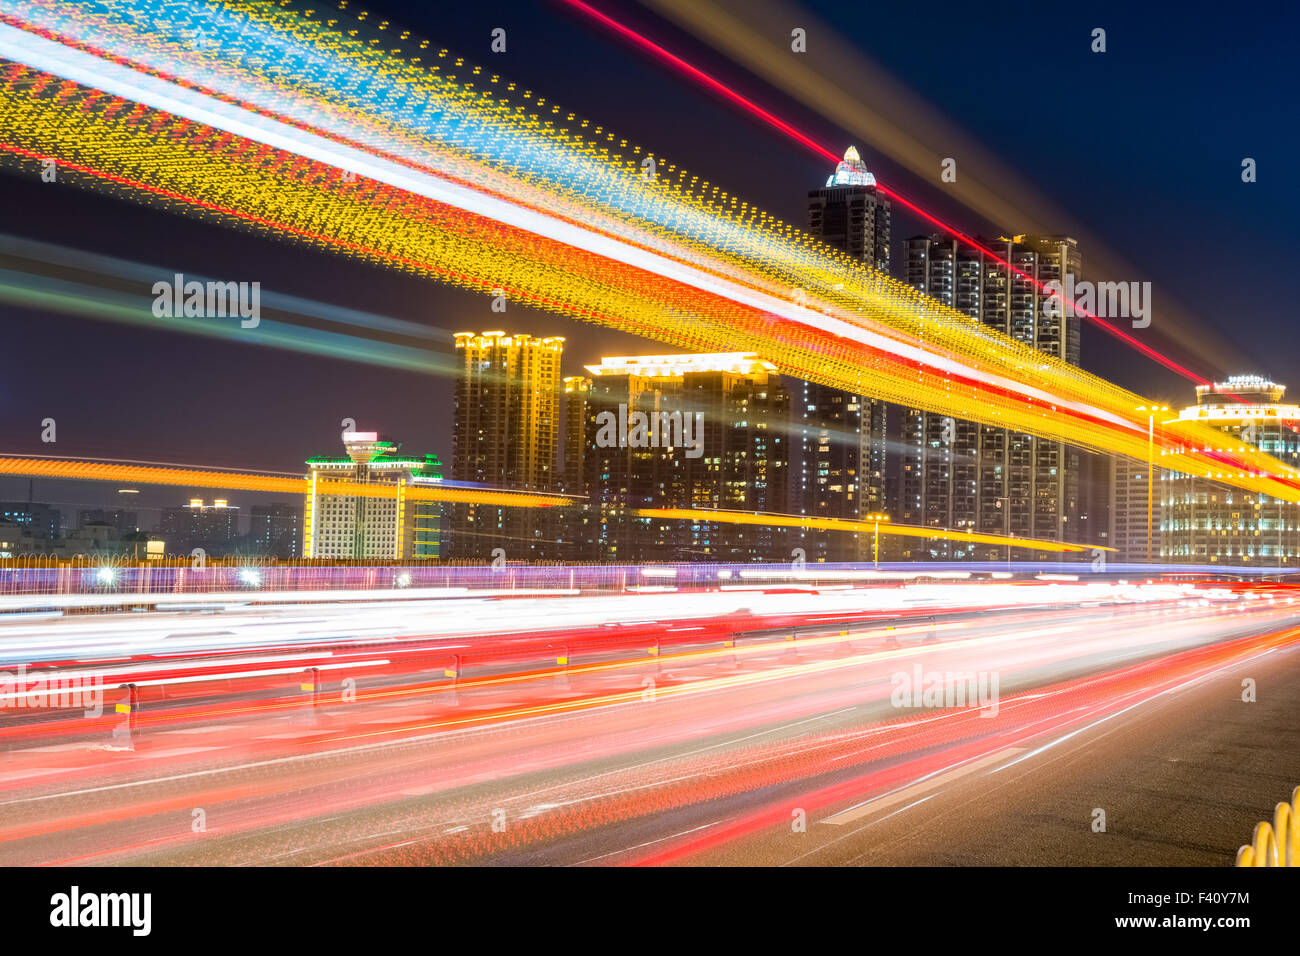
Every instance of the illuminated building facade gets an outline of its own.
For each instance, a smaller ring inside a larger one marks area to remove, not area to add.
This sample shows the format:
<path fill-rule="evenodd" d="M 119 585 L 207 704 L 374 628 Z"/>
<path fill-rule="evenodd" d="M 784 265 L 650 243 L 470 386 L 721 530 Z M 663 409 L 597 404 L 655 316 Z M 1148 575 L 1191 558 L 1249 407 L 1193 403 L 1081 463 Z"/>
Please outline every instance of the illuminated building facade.
<path fill-rule="evenodd" d="M 562 337 L 537 338 L 529 335 L 492 331 L 479 334 L 464 332 L 454 334 L 459 371 L 455 393 L 452 469 L 453 480 L 492 488 L 554 492 L 560 490 L 561 480 L 557 464 L 559 451 Z M 557 557 L 561 527 L 553 509 L 502 508 L 459 504 L 452 508 L 452 556 L 463 559 L 489 560 L 494 548 L 504 548 L 510 561 Z"/>
<path fill-rule="evenodd" d="M 674 507 L 757 512 L 788 512 L 789 395 L 774 366 L 751 353 L 609 357 L 587 368 L 593 377 L 587 405 L 585 465 L 593 517 L 593 556 L 596 560 L 634 563 L 688 560 L 735 562 L 784 560 L 788 550 L 781 530 L 704 521 L 666 520 L 635 515 L 637 509 Z M 637 412 L 646 417 L 640 421 L 662 423 L 656 434 L 637 433 Z M 687 422 L 679 436 L 668 423 Z"/>
<path fill-rule="evenodd" d="M 1048 540 L 1082 540 L 1088 532 L 1081 520 L 1079 488 L 1080 451 L 1066 444 L 916 409 L 907 409 L 903 414 L 897 519 L 905 523 Z M 904 281 L 929 296 L 1037 350 L 1078 366 L 1080 359 L 1080 320 L 1072 310 L 1044 308 L 1048 293 L 969 246 L 943 236 L 913 238 L 906 242 Z M 976 241 L 1042 284 L 1080 273 L 1081 261 L 1075 239 L 1062 236 L 1044 237 L 1015 236 Z M 902 558 L 996 560 L 1008 556 L 1005 547 L 908 538 Z M 1030 561 L 1042 555 L 1028 551 L 1013 556 Z"/>
<path fill-rule="evenodd" d="M 1300 564 L 1300 505 L 1176 471 L 1164 472 L 1161 517 L 1161 557 L 1166 562 L 1268 567 Z M 1284 403 L 1285 387 L 1258 376 L 1235 376 L 1222 383 L 1197 387 L 1197 403 L 1179 411 L 1177 422 L 1195 421 L 1217 427 L 1224 435 L 1221 447 L 1201 449 L 1207 452 L 1234 451 L 1252 445 L 1293 469 L 1300 465 L 1300 406 Z"/>
<path fill-rule="evenodd" d="M 374 432 L 344 432 L 345 457 L 319 457 L 308 460 L 310 486 L 303 513 L 303 557 L 345 560 L 418 560 L 440 557 L 440 508 L 438 502 L 414 501 L 401 494 L 401 488 L 442 481 L 441 464 L 434 454 L 420 458 L 400 455 L 400 445 Z M 391 498 L 330 494 L 317 487 L 323 481 L 398 485 L 398 494 Z"/>
<path fill-rule="evenodd" d="M 802 380 L 791 380 L 792 421 L 791 500 L 795 512 L 809 517 L 860 520 L 863 515 L 885 510 L 887 405 L 869 397 Z M 867 169 L 855 147 L 850 146 L 823 188 L 808 193 L 808 230 L 814 236 L 880 272 L 888 273 L 890 262 L 891 202 L 877 191 L 874 175 Z M 808 561 L 854 561 L 870 559 L 872 535 L 815 532 L 791 532 L 789 546 L 802 548 Z"/>

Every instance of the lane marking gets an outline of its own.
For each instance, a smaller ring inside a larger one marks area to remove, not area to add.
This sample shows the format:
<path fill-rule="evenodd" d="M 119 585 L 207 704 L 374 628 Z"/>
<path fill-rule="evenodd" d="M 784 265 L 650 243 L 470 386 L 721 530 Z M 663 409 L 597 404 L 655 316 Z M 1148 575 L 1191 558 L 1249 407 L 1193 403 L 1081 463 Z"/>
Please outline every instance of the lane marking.
<path fill-rule="evenodd" d="M 151 759 L 162 759 L 198 753 L 224 749 L 223 747 L 217 746 L 202 746 L 198 747 L 181 748 L 152 752 L 137 752 L 138 756 L 145 757 Z"/>
<path fill-rule="evenodd" d="M 1022 753 L 1025 748 L 1006 748 L 935 776 L 925 778 L 904 788 L 860 804 L 821 820 L 821 823 L 839 826 L 850 823 L 913 798 L 970 774 L 988 765 Z"/>

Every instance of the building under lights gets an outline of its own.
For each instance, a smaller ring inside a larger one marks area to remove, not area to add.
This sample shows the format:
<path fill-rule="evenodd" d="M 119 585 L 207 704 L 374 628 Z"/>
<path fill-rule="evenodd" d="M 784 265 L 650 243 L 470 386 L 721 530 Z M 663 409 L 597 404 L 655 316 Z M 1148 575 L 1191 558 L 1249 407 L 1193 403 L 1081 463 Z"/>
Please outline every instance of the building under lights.
<path fill-rule="evenodd" d="M 310 482 L 303 513 L 303 558 L 350 560 L 422 560 L 439 558 L 441 514 L 440 503 L 413 500 L 405 495 L 405 489 L 442 482 L 441 464 L 435 455 L 419 457 L 401 455 L 399 444 L 373 432 L 345 432 L 342 437 L 347 456 L 338 458 L 320 457 L 307 460 Z M 326 481 L 397 486 L 393 497 L 330 494 Z"/>
<path fill-rule="evenodd" d="M 208 557 L 223 557 L 233 552 L 239 537 L 239 508 L 230 505 L 227 499 L 217 498 L 210 505 L 200 498 L 192 498 L 185 506 L 163 507 L 156 536 L 164 542 L 167 552 L 182 555 L 189 555 L 196 549 L 202 549 Z"/>
<path fill-rule="evenodd" d="M 537 338 L 530 335 L 491 331 L 479 334 L 464 332 L 454 334 L 459 371 L 455 392 L 452 468 L 452 480 L 497 489 L 544 492 L 560 491 L 561 479 L 557 466 L 559 452 L 562 337 Z M 504 548 L 508 560 L 526 561 L 559 557 L 562 528 L 555 509 L 509 508 L 457 504 L 450 509 L 452 516 L 451 555 L 457 559 L 489 561 L 495 548 Z"/>
<path fill-rule="evenodd" d="M 792 410 L 791 501 L 795 512 L 809 517 L 856 520 L 885 508 L 887 403 L 808 381 L 790 380 Z M 824 187 L 808 193 L 808 229 L 811 234 L 879 272 L 888 273 L 890 262 L 891 202 L 877 192 L 876 181 L 854 147 L 849 148 Z M 794 532 L 790 536 L 790 546 L 802 548 L 808 561 L 855 561 L 870 557 L 872 536 L 835 532 Z"/>
<path fill-rule="evenodd" d="M 1080 452 L 1067 444 L 912 408 L 903 414 L 896 520 L 911 524 L 1047 540 L 1086 541 L 1079 505 Z M 1042 352 L 1077 366 L 1080 361 L 1079 318 L 1070 310 L 1044 309 L 1047 293 L 969 246 L 948 237 L 916 237 L 907 241 L 904 281 L 928 296 Z M 1081 272 L 1080 254 L 1073 238 L 1016 236 L 977 241 L 1041 284 Z M 997 560 L 1007 556 L 1006 548 L 933 539 L 907 539 L 901 557 L 914 560 L 951 559 Z M 1014 553 L 1020 559 L 1044 558 L 1046 553 Z"/>
<path fill-rule="evenodd" d="M 692 560 L 730 562 L 786 560 L 789 549 L 782 529 L 727 524 L 712 521 L 654 518 L 637 515 L 638 509 L 677 508 L 788 513 L 789 395 L 775 366 L 750 353 L 608 357 L 587 368 L 592 377 L 586 403 L 585 482 L 590 494 L 594 560 L 634 563 Z M 666 423 L 658 440 L 643 440 L 624 430 L 611 442 L 608 423 L 629 421 L 637 411 L 662 423 L 693 416 L 692 447 L 673 446 Z"/>
<path fill-rule="evenodd" d="M 563 508 L 559 516 L 562 530 L 561 537 L 560 558 L 571 561 L 589 560 L 594 552 L 594 514 L 590 501 L 587 467 L 588 458 L 586 424 L 593 380 L 584 376 L 572 376 L 563 378 L 564 423 L 562 487 L 563 493 L 579 497 L 581 501 Z"/>
<path fill-rule="evenodd" d="M 1161 556 L 1165 562 L 1260 567 L 1300 565 L 1300 505 L 1180 472 L 1168 471 L 1162 473 Z M 1222 383 L 1197 387 L 1197 403 L 1178 412 L 1177 421 L 1193 421 L 1219 429 L 1224 434 L 1222 446 L 1194 451 L 1233 451 L 1252 445 L 1293 469 L 1300 464 L 1300 406 L 1283 403 L 1285 387 L 1258 376 L 1235 376 Z"/>

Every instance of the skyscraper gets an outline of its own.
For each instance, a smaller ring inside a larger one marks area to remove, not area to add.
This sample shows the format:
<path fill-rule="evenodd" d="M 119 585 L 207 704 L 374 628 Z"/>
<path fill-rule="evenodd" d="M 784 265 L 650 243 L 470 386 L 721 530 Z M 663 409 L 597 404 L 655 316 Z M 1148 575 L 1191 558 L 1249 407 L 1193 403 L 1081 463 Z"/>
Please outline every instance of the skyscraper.
<path fill-rule="evenodd" d="M 913 408 L 903 415 L 898 521 L 941 528 L 1009 535 L 1047 540 L 1079 540 L 1079 450 L 1062 443 Z M 1081 271 L 1076 240 L 1065 236 L 1041 237 L 1019 236 L 977 240 L 1030 278 L 1016 275 L 972 247 L 942 236 L 921 237 L 907 240 L 904 280 L 930 297 L 1044 353 L 1078 366 L 1080 360 L 1079 319 L 1072 311 L 1044 306 L 1049 295 L 1030 280 L 1046 283 Z M 1006 555 L 1006 548 L 933 539 L 909 539 L 902 556 L 919 560 L 944 558 L 994 560 Z M 1019 557 L 1037 557 L 1033 551 Z"/>
<path fill-rule="evenodd" d="M 435 455 L 420 457 L 400 455 L 400 444 L 374 432 L 344 432 L 345 457 L 317 457 L 308 460 L 310 484 L 303 511 L 303 556 L 309 558 L 402 560 L 439 557 L 439 503 L 413 500 L 404 493 L 409 488 L 442 481 L 441 464 Z M 329 481 L 396 486 L 393 497 L 333 494 L 322 484 Z"/>
<path fill-rule="evenodd" d="M 798 439 L 793 449 L 791 503 L 797 513 L 811 517 L 856 520 L 886 507 L 886 476 L 887 404 L 874 399 L 811 382 L 792 380 L 792 434 Z M 877 192 L 875 178 L 851 145 L 824 186 L 808 193 L 808 229 L 811 234 L 874 269 L 888 273 L 890 260 L 891 202 Z M 872 536 L 815 531 L 790 534 L 790 546 L 802 548 L 809 561 L 856 561 L 864 558 Z"/>
<path fill-rule="evenodd" d="M 878 194 L 875 177 L 867 168 L 855 147 L 850 146 L 823 188 L 808 192 L 808 226 L 810 233 L 880 272 L 888 273 L 890 262 L 890 241 L 892 206 L 889 200 Z"/>
<path fill-rule="evenodd" d="M 785 512 L 787 508 L 789 453 L 789 396 L 774 366 L 749 353 L 605 357 L 600 364 L 587 366 L 593 377 L 587 408 L 586 464 L 597 559 L 633 563 L 685 560 L 734 562 L 783 560 L 787 551 L 779 529 L 709 521 L 649 517 L 636 513 L 642 509 L 683 508 L 753 512 Z"/>
<path fill-rule="evenodd" d="M 1160 558 L 1171 563 L 1212 564 L 1259 567 L 1300 565 L 1300 505 L 1176 471 L 1163 471 Z M 1214 426 L 1223 432 L 1223 444 L 1217 448 L 1190 449 L 1201 451 L 1232 451 L 1247 445 L 1262 450 L 1292 469 L 1300 465 L 1300 406 L 1283 403 L 1285 386 L 1254 375 L 1230 377 L 1226 382 L 1196 387 L 1197 404 L 1181 409 L 1176 419 Z"/>
<path fill-rule="evenodd" d="M 455 343 L 460 370 L 456 384 L 453 435 L 452 480 L 495 488 L 553 492 L 559 490 L 561 481 L 557 465 L 560 413 L 562 337 L 535 338 L 529 335 L 492 331 L 480 333 L 456 332 Z M 452 554 L 457 558 L 488 560 L 494 548 L 504 548 L 510 561 L 555 557 L 561 529 L 553 509 L 502 508 L 460 504 L 452 509 Z"/>

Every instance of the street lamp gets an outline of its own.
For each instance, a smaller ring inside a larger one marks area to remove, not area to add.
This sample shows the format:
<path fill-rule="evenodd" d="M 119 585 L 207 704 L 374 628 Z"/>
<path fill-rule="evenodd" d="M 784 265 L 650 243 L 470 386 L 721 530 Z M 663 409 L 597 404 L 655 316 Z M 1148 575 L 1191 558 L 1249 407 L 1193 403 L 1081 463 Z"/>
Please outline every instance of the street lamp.
<path fill-rule="evenodd" d="M 995 507 L 999 509 L 1003 509 L 1003 502 L 1006 502 L 1006 512 L 1004 524 L 1004 531 L 1009 540 L 1011 535 L 1010 522 L 1010 509 L 1009 505 L 1011 498 L 1008 496 L 994 498 L 995 502 Z M 1007 548 L 1007 569 L 1009 574 L 1011 572 L 1012 556 L 1012 551 L 1010 541 L 1008 541 Z"/>
<path fill-rule="evenodd" d="M 879 513 L 865 515 L 866 520 L 874 522 L 873 551 L 873 567 L 878 569 L 879 551 L 879 526 L 882 521 L 887 522 L 891 519 L 887 514 Z"/>
<path fill-rule="evenodd" d="M 1140 406 L 1136 410 L 1148 412 L 1148 481 L 1147 536 L 1147 564 L 1153 563 L 1153 524 L 1154 460 L 1154 418 L 1156 413 L 1169 411 L 1168 406 Z"/>

